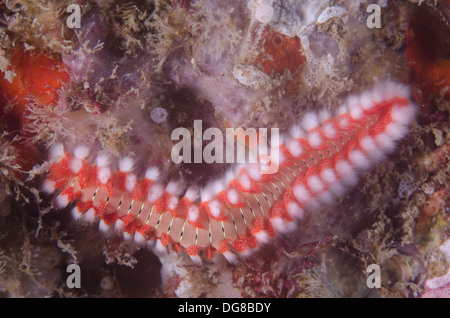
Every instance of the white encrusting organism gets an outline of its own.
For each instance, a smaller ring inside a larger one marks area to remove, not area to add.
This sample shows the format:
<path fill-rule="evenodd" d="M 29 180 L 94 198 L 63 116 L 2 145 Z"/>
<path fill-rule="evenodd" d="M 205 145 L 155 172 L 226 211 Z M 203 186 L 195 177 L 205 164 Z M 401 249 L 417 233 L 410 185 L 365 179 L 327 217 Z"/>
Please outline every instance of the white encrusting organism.
<path fill-rule="evenodd" d="M 272 19 L 274 12 L 272 5 L 273 0 L 252 0 L 248 3 L 248 7 L 252 12 L 252 14 L 255 20 L 263 24 L 268 24 Z"/>
<path fill-rule="evenodd" d="M 150 114 L 152 120 L 156 123 L 160 124 L 166 121 L 168 114 L 167 110 L 161 107 L 157 107 L 153 108 Z"/>

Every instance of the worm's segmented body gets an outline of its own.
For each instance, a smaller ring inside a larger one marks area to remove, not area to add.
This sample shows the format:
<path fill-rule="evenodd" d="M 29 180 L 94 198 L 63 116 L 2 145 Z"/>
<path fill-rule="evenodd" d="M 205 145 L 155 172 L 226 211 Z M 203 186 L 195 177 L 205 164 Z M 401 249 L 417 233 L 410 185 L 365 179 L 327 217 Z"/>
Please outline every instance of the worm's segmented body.
<path fill-rule="evenodd" d="M 279 145 L 279 171 L 272 175 L 261 174 L 257 164 L 249 164 L 229 171 L 221 178 L 200 191 L 193 186 L 184 189 L 177 182 L 161 183 L 158 168 L 150 167 L 141 179 L 133 173 L 133 161 L 129 158 L 120 159 L 118 171 L 112 171 L 105 156 L 99 155 L 94 164 L 90 162 L 88 149 L 82 146 L 75 148 L 73 155 L 64 152 L 62 145 L 53 150 L 54 162 L 43 188 L 48 192 L 61 191 L 56 198 L 57 205 L 62 208 L 74 200 L 73 216 L 91 222 L 98 220 L 100 229 L 106 233 L 114 231 L 134 240 L 138 246 L 154 241 L 157 249 L 163 249 L 169 246 L 178 251 L 186 251 L 194 261 L 200 261 L 200 254 L 210 259 L 220 253 L 231 262 L 236 261 L 236 254 L 245 254 L 271 239 L 278 232 L 286 232 L 295 229 L 296 220 L 304 218 L 304 210 L 314 210 L 322 205 L 331 203 L 336 197 L 341 196 L 347 187 L 357 183 L 359 170 L 365 170 L 395 149 L 395 142 L 406 134 L 409 124 L 414 120 L 416 109 L 410 102 L 408 88 L 400 84 L 385 82 L 357 96 L 352 96 L 340 107 L 335 115 L 324 112 L 306 114 L 301 124 L 294 126 Z"/>

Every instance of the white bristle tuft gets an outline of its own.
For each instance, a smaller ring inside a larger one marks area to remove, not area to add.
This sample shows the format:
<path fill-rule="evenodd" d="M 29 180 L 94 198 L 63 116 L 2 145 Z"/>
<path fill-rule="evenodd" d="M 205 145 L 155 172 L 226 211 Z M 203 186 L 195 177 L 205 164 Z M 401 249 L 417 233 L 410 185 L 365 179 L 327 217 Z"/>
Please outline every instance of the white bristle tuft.
<path fill-rule="evenodd" d="M 239 176 L 238 179 L 239 184 L 246 190 L 250 190 L 251 186 L 251 182 L 248 176 L 244 174 L 243 174 Z"/>
<path fill-rule="evenodd" d="M 339 105 L 336 115 L 338 116 L 338 117 L 348 113 L 348 108 L 346 103 Z"/>
<path fill-rule="evenodd" d="M 407 130 L 407 126 L 401 124 L 396 122 L 391 122 L 386 126 L 385 133 L 394 140 L 398 140 L 402 138 L 406 135 L 408 128 Z"/>
<path fill-rule="evenodd" d="M 286 147 L 289 152 L 292 156 L 296 158 L 301 157 L 299 156 L 303 154 L 303 150 L 301 145 L 299 141 L 295 139 L 292 139 L 287 142 Z"/>
<path fill-rule="evenodd" d="M 59 161 L 63 156 L 64 158 L 64 148 L 63 144 L 59 143 L 57 144 L 56 144 L 50 149 L 49 154 L 50 159 L 58 160 Z"/>
<path fill-rule="evenodd" d="M 128 174 L 126 177 L 125 184 L 126 190 L 131 193 L 132 192 L 133 192 L 135 188 L 137 183 L 137 179 L 136 175 L 132 174 Z"/>
<path fill-rule="evenodd" d="M 199 200 L 200 196 L 200 192 L 197 186 L 192 186 L 190 187 L 189 187 L 184 195 L 190 202 L 195 202 Z"/>
<path fill-rule="evenodd" d="M 230 182 L 234 179 L 235 179 L 236 175 L 235 174 L 235 170 L 233 169 L 228 169 L 225 173 L 223 178 L 223 182 L 226 187 L 228 187 Z"/>
<path fill-rule="evenodd" d="M 190 222 L 194 223 L 198 221 L 200 216 L 200 211 L 198 207 L 199 206 L 193 205 L 192 204 L 189 208 L 188 213 L 188 218 Z"/>
<path fill-rule="evenodd" d="M 254 234 L 254 236 L 259 243 L 263 244 L 267 244 L 270 240 L 270 236 L 267 232 L 267 231 L 262 230 L 257 233 Z"/>
<path fill-rule="evenodd" d="M 311 195 L 305 186 L 301 184 L 300 184 L 293 186 L 293 194 L 296 199 L 299 203 L 305 203 L 310 199 Z"/>
<path fill-rule="evenodd" d="M 165 254 L 164 255 L 168 253 L 168 251 L 167 247 L 163 245 L 160 239 L 157 239 L 156 242 L 155 246 L 155 250 L 161 254 Z"/>
<path fill-rule="evenodd" d="M 154 238 L 149 239 L 151 240 L 147 240 L 146 244 L 146 248 L 152 251 L 153 251 L 154 247 L 155 249 L 156 242 Z"/>
<path fill-rule="evenodd" d="M 359 106 L 357 106 L 361 108 L 361 110 L 370 110 L 374 105 L 373 91 L 366 91 L 362 93 L 359 98 Z"/>
<path fill-rule="evenodd" d="M 79 174 L 78 173 L 81 169 L 83 165 L 83 163 L 81 159 L 77 158 L 73 158 L 70 163 L 70 167 L 71 171 L 75 174 Z"/>
<path fill-rule="evenodd" d="M 404 98 L 408 99 L 410 95 L 410 90 L 408 86 L 395 82 L 390 81 L 386 81 L 385 83 L 384 81 L 383 93 L 384 99 L 387 100 L 395 98 L 400 96 Z"/>
<path fill-rule="evenodd" d="M 284 153 L 281 151 L 279 151 L 278 157 L 272 158 L 273 162 L 279 166 L 283 166 L 284 165 L 286 161 L 286 157 Z"/>
<path fill-rule="evenodd" d="M 238 204 L 240 201 L 240 196 L 238 192 L 234 189 L 230 189 L 226 192 L 228 200 L 232 204 Z"/>
<path fill-rule="evenodd" d="M 307 185 L 311 192 L 315 193 L 319 193 L 324 190 L 324 186 L 322 182 L 318 176 L 316 175 L 311 175 L 307 180 Z"/>
<path fill-rule="evenodd" d="M 134 233 L 131 233 L 131 234 L 125 231 L 123 233 L 123 237 L 125 241 L 134 241 Z"/>
<path fill-rule="evenodd" d="M 98 221 L 98 228 L 103 234 L 108 233 L 111 229 L 112 228 L 108 225 L 106 225 L 105 221 L 101 220 L 100 221 L 99 223 Z"/>
<path fill-rule="evenodd" d="M 313 148 L 318 148 L 321 146 L 322 142 L 322 138 L 319 132 L 317 131 L 313 131 L 308 134 L 307 139 L 308 142 L 312 149 Z"/>
<path fill-rule="evenodd" d="M 306 134 L 305 130 L 301 128 L 301 127 L 297 125 L 293 125 L 289 130 L 290 137 L 296 139 L 300 139 L 305 137 L 306 135 Z M 288 139 L 290 139 L 289 137 L 285 137 Z"/>
<path fill-rule="evenodd" d="M 310 129 L 316 128 L 319 124 L 319 119 L 316 113 L 314 112 L 309 112 L 305 114 L 302 121 L 302 127 L 307 131 L 312 130 Z"/>
<path fill-rule="evenodd" d="M 339 197 L 343 195 L 345 193 L 346 187 L 340 182 L 336 182 L 332 184 L 328 188 L 335 197 Z"/>
<path fill-rule="evenodd" d="M 255 251 L 256 250 L 248 248 L 244 250 L 239 252 L 240 257 L 245 258 L 247 258 L 253 255 Z"/>
<path fill-rule="evenodd" d="M 120 220 L 117 220 L 114 224 L 114 232 L 119 235 L 121 235 L 123 232 L 124 227 L 123 225 L 123 221 L 119 219 Z"/>
<path fill-rule="evenodd" d="M 176 196 L 171 195 L 168 200 L 167 203 L 167 209 L 171 211 L 175 211 L 177 209 L 179 201 L 178 197 Z"/>
<path fill-rule="evenodd" d="M 390 84 L 396 86 L 395 91 L 397 95 L 395 96 L 399 96 L 399 95 L 406 99 L 410 99 L 411 95 L 411 91 L 409 86 L 396 82 L 389 82 L 394 84 Z"/>
<path fill-rule="evenodd" d="M 219 201 L 217 200 L 213 200 L 209 202 L 208 205 L 211 215 L 212 216 L 216 218 L 217 218 L 221 217 L 222 213 L 222 207 Z"/>
<path fill-rule="evenodd" d="M 270 166 L 269 163 L 271 162 L 271 158 L 261 156 L 259 159 L 259 165 L 258 170 L 259 168 L 259 174 L 271 174 L 270 169 L 269 171 Z M 273 161 L 274 165 L 277 161 Z"/>
<path fill-rule="evenodd" d="M 224 256 L 224 257 L 230 264 L 235 265 L 238 263 L 238 259 L 237 255 L 233 253 L 230 251 L 226 251 L 221 254 Z"/>
<path fill-rule="evenodd" d="M 279 217 L 275 217 L 270 219 L 270 222 L 272 226 L 276 231 L 280 233 L 284 233 L 288 232 L 287 225 L 283 218 Z"/>
<path fill-rule="evenodd" d="M 363 136 L 365 137 L 361 138 L 360 143 L 361 148 L 363 149 L 365 153 L 370 155 L 372 153 L 378 151 L 378 146 L 377 146 L 375 141 L 372 137 L 368 136 Z"/>
<path fill-rule="evenodd" d="M 359 97 L 358 97 L 354 95 L 350 95 L 345 102 L 346 108 L 349 113 L 351 109 L 352 108 L 356 106 L 360 106 L 360 102 Z M 342 115 L 342 112 L 341 114 L 338 115 Z"/>
<path fill-rule="evenodd" d="M 102 184 L 106 184 L 109 180 L 111 176 L 111 171 L 109 168 L 105 167 L 101 168 L 100 168 L 97 173 L 97 180 Z"/>
<path fill-rule="evenodd" d="M 351 117 L 355 120 L 359 120 L 363 117 L 364 113 L 362 108 L 361 107 L 357 105 L 352 105 L 354 106 L 349 107 L 349 113 Z"/>
<path fill-rule="evenodd" d="M 99 154 L 96 159 L 96 163 L 97 167 L 101 168 L 105 168 L 109 166 L 109 156 L 105 154 Z"/>
<path fill-rule="evenodd" d="M 82 160 L 86 158 L 89 154 L 89 148 L 87 146 L 81 145 L 79 146 L 77 146 L 74 150 L 74 156 L 79 159 Z"/>
<path fill-rule="evenodd" d="M 85 222 L 92 224 L 96 219 L 95 210 L 94 208 L 90 208 L 84 213 L 82 215 L 81 219 Z"/>
<path fill-rule="evenodd" d="M 317 198 L 321 203 L 328 204 L 328 205 L 334 202 L 335 200 L 335 198 L 332 192 L 327 190 L 321 193 L 317 196 Z"/>
<path fill-rule="evenodd" d="M 71 211 L 72 218 L 75 220 L 79 220 L 81 218 L 81 214 L 78 208 L 75 206 Z"/>
<path fill-rule="evenodd" d="M 287 204 L 286 209 L 287 213 L 292 217 L 299 220 L 303 220 L 305 214 L 303 209 L 295 202 L 292 201 Z"/>
<path fill-rule="evenodd" d="M 335 169 L 337 173 L 343 181 L 345 183 L 349 185 L 354 185 L 358 182 L 358 177 L 356 173 L 354 168 L 352 166 L 347 160 L 341 159 L 336 164 L 336 165 Z"/>
<path fill-rule="evenodd" d="M 241 163 L 237 163 L 239 164 L 234 165 L 234 167 L 232 167 L 234 176 L 236 176 L 236 177 L 240 175 L 242 171 L 240 170 L 243 170 L 245 168 L 245 164 Z"/>
<path fill-rule="evenodd" d="M 215 197 L 213 192 L 210 187 L 207 186 L 201 190 L 200 194 L 200 198 L 202 202 L 206 202 L 211 200 Z"/>
<path fill-rule="evenodd" d="M 405 125 L 409 124 L 415 118 L 416 114 L 416 109 L 417 108 L 412 105 L 409 105 L 405 106 L 394 106 L 391 111 L 391 117 L 394 122 Z"/>
<path fill-rule="evenodd" d="M 336 137 L 337 135 L 337 130 L 332 122 L 328 122 L 322 126 L 322 131 L 327 138 L 332 139 Z"/>
<path fill-rule="evenodd" d="M 202 260 L 200 256 L 198 255 L 190 255 L 189 254 L 190 258 L 195 265 L 202 265 Z"/>
<path fill-rule="evenodd" d="M 316 198 L 318 197 L 314 197 L 307 201 L 304 207 L 306 211 L 316 211 L 320 209 L 321 205 L 320 201 Z"/>
<path fill-rule="evenodd" d="M 144 247 L 146 244 L 146 239 L 140 232 L 136 231 L 134 237 L 134 244 L 138 247 Z"/>
<path fill-rule="evenodd" d="M 166 187 L 166 191 L 170 194 L 174 196 L 179 196 L 183 193 L 184 187 L 183 183 L 179 181 L 170 181 Z"/>
<path fill-rule="evenodd" d="M 387 88 L 386 87 L 391 83 L 388 81 L 386 82 L 381 82 L 377 83 L 371 91 L 371 98 L 372 96 L 373 105 L 378 104 L 389 98 L 387 97 L 386 97 L 385 93 L 387 90 Z"/>
<path fill-rule="evenodd" d="M 130 157 L 125 157 L 119 160 L 119 170 L 123 172 L 130 172 L 133 170 L 134 164 L 134 160 Z"/>
<path fill-rule="evenodd" d="M 383 151 L 380 149 L 375 141 L 375 139 L 369 136 L 366 136 L 360 139 L 360 146 L 363 150 L 368 156 L 370 160 L 376 162 L 380 160 L 384 157 Z"/>
<path fill-rule="evenodd" d="M 262 177 L 261 172 L 260 166 L 258 164 L 254 164 L 250 163 L 246 166 L 246 171 L 250 178 L 255 181 L 257 182 L 261 180 Z"/>
<path fill-rule="evenodd" d="M 323 109 L 319 111 L 319 119 L 320 123 L 324 123 L 326 121 L 331 118 L 331 114 L 327 109 Z"/>
<path fill-rule="evenodd" d="M 392 152 L 394 150 L 396 145 L 395 142 L 388 134 L 384 133 L 379 133 L 375 138 L 377 144 L 383 151 L 391 153 L 389 152 Z"/>
<path fill-rule="evenodd" d="M 214 195 L 215 196 L 226 189 L 226 186 L 222 179 L 218 179 L 218 180 L 213 181 L 210 185 L 212 191 Z"/>
<path fill-rule="evenodd" d="M 383 94 L 385 82 L 382 83 L 377 83 L 370 92 L 372 100 L 372 104 L 368 107 L 370 108 L 382 102 L 385 98 L 384 94 Z M 368 109 L 367 109 L 363 107 L 364 110 L 370 110 Z"/>
<path fill-rule="evenodd" d="M 294 231 L 297 227 L 295 221 L 287 221 L 280 217 L 274 217 L 276 218 L 271 218 L 270 221 L 272 226 L 277 232 L 282 233 L 288 233 Z"/>
<path fill-rule="evenodd" d="M 149 191 L 147 197 L 147 202 L 148 200 L 151 204 L 152 203 L 156 201 L 161 198 L 164 192 L 164 189 L 162 185 L 158 184 L 153 184 L 149 189 Z"/>
<path fill-rule="evenodd" d="M 325 168 L 320 172 L 320 176 L 323 181 L 328 184 L 332 184 L 337 181 L 337 177 L 333 169 L 329 168 Z"/>
<path fill-rule="evenodd" d="M 160 176 L 160 172 L 158 168 L 156 167 L 149 167 L 148 169 L 147 167 L 145 174 L 145 178 L 154 182 L 158 181 L 158 180 Z"/>
<path fill-rule="evenodd" d="M 348 156 L 350 161 L 352 165 L 359 169 L 365 170 L 369 168 L 371 164 L 370 160 L 367 157 L 361 150 L 355 149 L 350 152 Z"/>
<path fill-rule="evenodd" d="M 100 220 L 99 225 L 99 229 L 102 233 L 106 235 L 107 234 L 111 233 L 111 226 L 106 224 L 103 220 Z"/>
<path fill-rule="evenodd" d="M 69 203 L 69 200 L 67 195 L 58 195 L 55 200 L 57 206 L 61 209 L 65 208 Z"/>
<path fill-rule="evenodd" d="M 343 129 L 348 129 L 350 125 L 350 121 L 349 121 L 348 117 L 343 117 L 339 119 L 339 124 L 342 130 Z"/>
<path fill-rule="evenodd" d="M 55 185 L 56 187 L 56 182 L 47 179 L 43 181 L 42 187 L 42 191 L 48 194 L 51 194 L 56 190 Z"/>

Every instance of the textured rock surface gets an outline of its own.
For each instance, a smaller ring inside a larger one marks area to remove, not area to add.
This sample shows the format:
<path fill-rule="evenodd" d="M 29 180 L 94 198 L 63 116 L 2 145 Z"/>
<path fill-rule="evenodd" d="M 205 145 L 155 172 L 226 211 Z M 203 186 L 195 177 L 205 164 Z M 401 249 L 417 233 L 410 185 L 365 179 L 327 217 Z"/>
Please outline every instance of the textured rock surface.
<path fill-rule="evenodd" d="M 416 297 L 423 293 L 426 280 L 446 275 L 449 265 L 439 246 L 448 239 L 449 100 L 447 74 L 449 45 L 448 3 L 444 1 L 380 1 L 382 20 L 380 29 L 367 29 L 366 1 L 302 1 L 89 1 L 82 5 L 81 29 L 70 29 L 65 25 L 67 1 L 46 1 L 38 6 L 33 0 L 1 2 L 0 47 L 0 125 L 3 132 L 0 138 L 0 292 L 5 297 L 77 296 L 81 297 L 182 296 L 309 297 L 313 296 Z M 358 187 L 352 189 L 333 204 L 309 215 L 295 233 L 285 234 L 235 266 L 222 261 L 213 264 L 195 265 L 187 255 L 158 254 L 146 249 L 137 250 L 120 236 L 104 237 L 95 227 L 73 221 L 69 210 L 52 209 L 50 198 L 38 191 L 49 168 L 48 149 L 56 142 L 63 142 L 70 151 L 81 142 L 115 156 L 134 155 L 138 167 L 158 165 L 166 178 L 180 177 L 187 182 L 202 184 L 224 172 L 224 165 L 186 164 L 176 166 L 170 159 L 171 131 L 178 126 L 192 129 L 194 119 L 202 119 L 204 127 L 277 127 L 284 131 L 309 111 L 325 108 L 333 111 L 348 93 L 360 93 L 365 87 L 387 79 L 402 82 L 410 86 L 419 109 L 417 122 L 393 155 L 362 176 Z M 73 291 L 66 287 L 66 266 L 77 262 L 82 268 L 82 289 Z M 381 289 L 367 289 L 365 268 L 370 264 L 381 265 Z M 168 116 L 160 124 L 152 119 L 152 114 L 163 108 Z"/>

